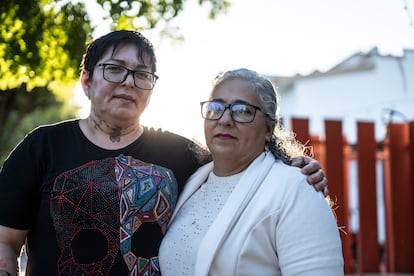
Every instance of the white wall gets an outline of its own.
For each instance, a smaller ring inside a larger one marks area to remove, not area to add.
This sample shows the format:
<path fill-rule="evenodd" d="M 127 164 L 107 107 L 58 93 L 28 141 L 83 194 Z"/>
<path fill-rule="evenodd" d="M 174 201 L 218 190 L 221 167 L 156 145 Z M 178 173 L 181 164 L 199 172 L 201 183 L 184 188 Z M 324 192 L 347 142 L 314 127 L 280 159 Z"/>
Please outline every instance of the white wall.
<path fill-rule="evenodd" d="M 366 121 L 375 122 L 376 137 L 377 141 L 383 140 L 385 133 L 384 119 L 389 121 L 389 117 L 384 117 L 384 110 L 389 109 L 397 110 L 402 113 L 408 121 L 414 121 L 414 50 L 405 52 L 403 58 L 373 55 L 368 59 L 374 66 L 372 70 L 356 71 L 350 73 L 322 76 L 315 78 L 303 78 L 295 81 L 290 90 L 280 90 L 281 102 L 281 111 L 286 127 L 290 128 L 290 117 L 308 118 L 310 123 L 310 132 L 314 135 L 322 135 L 324 131 L 324 119 L 341 120 L 344 134 L 351 143 L 356 142 L 356 121 Z M 356 161 L 352 161 L 349 165 L 350 197 L 350 232 L 357 232 L 359 228 L 358 205 L 358 188 Z M 378 240 L 382 245 L 385 240 L 385 225 L 382 164 L 378 161 L 376 170 L 377 178 L 377 194 Z M 358 56 L 345 62 L 345 66 L 353 63 L 362 57 Z M 394 117 L 394 121 L 401 122 L 401 117 Z"/>
<path fill-rule="evenodd" d="M 393 109 L 403 113 L 409 121 L 414 121 L 414 51 L 406 51 L 403 58 L 384 56 L 374 56 L 369 59 L 375 67 L 371 70 L 347 73 L 300 79 L 295 81 L 291 91 L 280 91 L 281 99 L 281 113 L 288 128 L 290 127 L 288 118 L 295 117 L 310 118 L 310 130 L 312 134 L 322 134 L 324 130 L 324 120 L 342 120 L 344 133 L 350 142 L 356 142 L 356 121 L 370 121 L 375 122 L 377 140 L 383 140 L 385 133 L 383 119 L 385 109 Z"/>

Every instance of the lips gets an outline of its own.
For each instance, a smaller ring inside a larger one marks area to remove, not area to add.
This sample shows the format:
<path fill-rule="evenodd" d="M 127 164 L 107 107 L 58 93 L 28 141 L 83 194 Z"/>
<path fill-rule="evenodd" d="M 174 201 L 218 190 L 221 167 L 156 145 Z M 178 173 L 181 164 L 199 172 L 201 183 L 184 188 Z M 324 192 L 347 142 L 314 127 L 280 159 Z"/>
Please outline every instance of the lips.
<path fill-rule="evenodd" d="M 213 136 L 216 138 L 223 139 L 235 139 L 237 138 L 229 134 L 224 133 L 220 133 Z"/>
<path fill-rule="evenodd" d="M 124 94 L 119 94 L 121 95 L 115 95 L 114 98 L 117 99 L 128 101 L 135 102 L 135 99 L 132 97 L 128 95 Z"/>

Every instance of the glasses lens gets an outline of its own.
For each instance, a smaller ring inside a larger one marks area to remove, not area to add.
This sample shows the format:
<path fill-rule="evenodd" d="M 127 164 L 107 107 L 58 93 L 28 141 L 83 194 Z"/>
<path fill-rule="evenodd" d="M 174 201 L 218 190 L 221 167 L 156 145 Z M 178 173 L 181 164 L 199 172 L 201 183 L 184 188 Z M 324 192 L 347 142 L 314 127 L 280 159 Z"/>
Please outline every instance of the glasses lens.
<path fill-rule="evenodd" d="M 157 77 L 152 73 L 144 71 L 136 71 L 130 70 L 122 66 L 117 65 L 113 64 L 103 64 L 104 68 L 103 73 L 104 79 L 110 82 L 117 83 L 121 83 L 125 81 L 129 73 L 132 73 L 134 77 L 134 82 L 136 87 L 143 89 L 149 90 L 153 88 Z"/>
<path fill-rule="evenodd" d="M 254 120 L 256 110 L 255 108 L 249 105 L 243 104 L 234 104 L 233 106 L 232 104 L 231 111 L 233 120 L 243 123 L 244 122 L 250 122 Z"/>
<path fill-rule="evenodd" d="M 124 78 L 128 71 L 127 69 L 120 66 L 108 64 L 104 66 L 104 77 L 107 81 L 119 83 L 124 81 Z"/>
<path fill-rule="evenodd" d="M 135 72 L 134 73 L 134 78 L 136 86 L 143 89 L 152 89 L 155 82 L 155 78 L 153 74 L 148 72 L 142 71 L 137 71 Z"/>
<path fill-rule="evenodd" d="M 206 119 L 215 120 L 219 118 L 220 118 L 224 111 L 225 107 L 222 103 L 216 102 L 204 102 L 202 105 L 202 117 Z"/>
<path fill-rule="evenodd" d="M 202 106 L 201 111 L 203 119 L 213 120 L 217 120 L 221 118 L 225 110 L 229 107 L 231 111 L 230 112 L 232 119 L 237 122 L 242 123 L 248 123 L 253 121 L 255 117 L 257 107 L 247 104 L 226 104 L 219 102 L 212 101 L 208 102 L 202 102 Z"/>

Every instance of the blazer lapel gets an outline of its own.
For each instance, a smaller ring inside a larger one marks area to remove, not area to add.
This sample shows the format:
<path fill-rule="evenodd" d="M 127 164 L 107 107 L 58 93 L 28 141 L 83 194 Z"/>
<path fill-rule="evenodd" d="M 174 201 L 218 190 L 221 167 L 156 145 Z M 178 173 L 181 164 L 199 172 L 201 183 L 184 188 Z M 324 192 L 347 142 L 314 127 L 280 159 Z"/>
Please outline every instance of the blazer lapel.
<path fill-rule="evenodd" d="M 169 223 L 170 224 L 171 224 L 177 213 L 182 206 L 191 195 L 203 184 L 212 170 L 213 168 L 213 162 L 211 162 L 201 167 L 191 176 L 190 177 L 186 183 L 182 192 L 179 196 L 176 207 L 175 206 L 174 211 Z"/>
<path fill-rule="evenodd" d="M 223 208 L 219 213 L 207 232 L 205 236 L 201 242 L 197 257 L 195 268 L 195 275 L 207 275 L 216 252 L 220 245 L 225 239 L 228 234 L 232 229 L 235 223 L 254 195 L 273 164 L 274 164 L 275 160 L 272 154 L 267 154 L 263 153 L 248 167 L 233 191 L 227 200 Z"/>

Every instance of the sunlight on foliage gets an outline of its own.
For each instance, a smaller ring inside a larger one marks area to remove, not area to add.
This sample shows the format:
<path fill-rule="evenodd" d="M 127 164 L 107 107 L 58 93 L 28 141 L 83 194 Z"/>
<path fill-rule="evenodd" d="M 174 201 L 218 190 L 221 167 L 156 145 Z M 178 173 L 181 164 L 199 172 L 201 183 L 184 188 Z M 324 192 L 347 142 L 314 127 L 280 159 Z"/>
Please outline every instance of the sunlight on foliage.
<path fill-rule="evenodd" d="M 75 85 L 79 78 L 80 64 L 86 45 L 91 39 L 94 28 L 90 21 L 90 15 L 95 11 L 87 11 L 85 7 L 88 0 L 0 0 L 0 152 L 0 162 L 22 136 L 32 128 L 40 124 L 76 117 L 76 109 L 73 105 L 73 98 L 75 94 Z M 132 29 L 140 31 L 153 28 L 161 22 L 167 23 L 176 17 L 184 8 L 184 0 L 161 0 L 157 1 L 147 0 L 124 0 L 120 1 L 106 0 L 96 0 L 98 6 L 107 12 L 107 18 L 111 23 L 111 29 Z M 210 17 L 224 11 L 228 5 L 227 0 L 198 0 L 199 4 L 209 3 L 211 7 Z M 177 30 L 165 23 L 165 28 L 160 33 Z"/>

